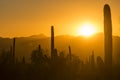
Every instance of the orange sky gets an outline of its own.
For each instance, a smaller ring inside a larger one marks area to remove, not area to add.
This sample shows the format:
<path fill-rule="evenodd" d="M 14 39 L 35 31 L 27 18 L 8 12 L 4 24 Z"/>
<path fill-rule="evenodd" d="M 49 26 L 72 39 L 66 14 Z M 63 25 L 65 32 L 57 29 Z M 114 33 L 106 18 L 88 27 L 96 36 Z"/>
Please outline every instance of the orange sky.
<path fill-rule="evenodd" d="M 5 37 L 23 36 L 27 36 L 35 34 L 40 34 L 42 33 L 48 36 L 50 35 L 50 26 L 53 25 L 55 26 L 55 34 L 58 35 L 68 34 L 71 35 L 78 35 L 77 32 L 78 27 L 82 27 L 79 25 L 81 25 L 86 22 L 90 22 L 90 23 L 94 24 L 97 29 L 98 32 L 102 32 L 103 30 L 103 7 L 105 3 L 109 3 L 111 8 L 112 13 L 113 29 L 113 34 L 116 35 L 120 35 L 120 0 L 0 0 L 0 36 Z"/>

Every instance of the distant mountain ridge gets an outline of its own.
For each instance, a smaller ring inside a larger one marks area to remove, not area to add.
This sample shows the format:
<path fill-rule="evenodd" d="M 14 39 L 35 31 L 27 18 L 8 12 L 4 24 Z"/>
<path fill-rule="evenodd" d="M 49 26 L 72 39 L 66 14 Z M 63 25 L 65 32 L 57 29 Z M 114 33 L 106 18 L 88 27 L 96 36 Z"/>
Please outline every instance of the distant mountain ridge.
<path fill-rule="evenodd" d="M 47 36 L 43 34 L 38 34 L 40 35 L 33 35 L 28 37 L 31 38 L 37 38 L 35 39 L 39 38 L 37 39 L 46 38 L 47 38 Z"/>

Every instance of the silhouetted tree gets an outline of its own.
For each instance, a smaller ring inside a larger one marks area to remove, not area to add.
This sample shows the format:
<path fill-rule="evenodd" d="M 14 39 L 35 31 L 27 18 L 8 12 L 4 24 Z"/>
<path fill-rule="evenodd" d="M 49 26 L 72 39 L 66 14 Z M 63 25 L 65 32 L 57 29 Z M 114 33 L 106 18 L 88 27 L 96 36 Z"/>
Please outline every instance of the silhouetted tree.
<path fill-rule="evenodd" d="M 59 59 L 60 65 L 65 65 L 66 59 L 65 61 L 65 57 L 64 53 L 65 55 L 64 51 L 61 51 L 59 54 Z"/>
<path fill-rule="evenodd" d="M 39 64 L 43 62 L 43 53 L 41 48 L 40 45 L 39 45 L 37 50 L 33 50 L 31 56 L 31 62 L 35 64 Z"/>
<path fill-rule="evenodd" d="M 9 50 L 3 50 L 0 57 L 0 63 L 5 64 L 9 64 L 13 63 L 13 56 L 11 50 L 11 46 Z"/>
<path fill-rule="evenodd" d="M 97 61 L 96 59 L 97 64 L 97 68 L 100 70 L 104 68 L 104 63 L 101 57 L 99 56 L 97 56 Z"/>
<path fill-rule="evenodd" d="M 65 55 L 64 51 L 61 51 L 59 54 L 60 59 L 61 58 L 64 58 L 65 57 L 64 53 Z"/>

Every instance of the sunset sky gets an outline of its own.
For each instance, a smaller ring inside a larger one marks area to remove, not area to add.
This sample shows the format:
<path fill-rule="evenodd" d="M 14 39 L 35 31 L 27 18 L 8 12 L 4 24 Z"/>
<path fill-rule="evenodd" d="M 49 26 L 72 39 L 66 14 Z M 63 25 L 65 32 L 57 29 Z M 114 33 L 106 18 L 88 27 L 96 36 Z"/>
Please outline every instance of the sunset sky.
<path fill-rule="evenodd" d="M 58 35 L 62 35 L 67 34 L 71 35 L 78 36 L 77 29 L 78 29 L 84 24 L 89 23 L 95 26 L 97 32 L 103 32 L 103 8 L 105 3 L 107 3 L 109 4 L 111 8 L 113 29 L 113 35 L 119 35 L 120 37 L 120 0 L 0 0 L 0 36 L 5 37 L 23 36 L 27 36 L 39 34 L 43 33 L 44 34 L 48 36 L 50 36 L 50 29 L 53 24 L 55 27 L 55 34 Z"/>

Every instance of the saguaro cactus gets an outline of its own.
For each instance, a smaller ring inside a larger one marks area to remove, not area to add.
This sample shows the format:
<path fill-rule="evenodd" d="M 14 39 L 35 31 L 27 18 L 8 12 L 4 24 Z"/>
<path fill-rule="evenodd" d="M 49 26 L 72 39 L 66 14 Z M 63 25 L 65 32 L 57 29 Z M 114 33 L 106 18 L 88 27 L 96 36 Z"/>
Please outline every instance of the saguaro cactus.
<path fill-rule="evenodd" d="M 94 68 L 95 64 L 94 53 L 94 51 L 92 51 L 91 60 L 91 67 Z"/>
<path fill-rule="evenodd" d="M 112 67 L 112 25 L 111 16 L 111 12 L 110 8 L 108 4 L 105 4 L 104 9 L 104 44 L 105 54 L 104 58 L 106 67 L 108 68 Z"/>
<path fill-rule="evenodd" d="M 15 45 L 16 41 L 16 38 L 13 38 L 13 52 L 12 50 L 13 54 L 13 62 L 15 62 L 15 47 L 16 43 Z"/>
<path fill-rule="evenodd" d="M 53 56 L 54 52 L 54 26 L 51 26 L 51 59 L 53 59 L 53 58 L 54 54 Z"/>
<path fill-rule="evenodd" d="M 71 48 L 69 45 L 69 52 L 70 64 L 72 60 Z"/>
<path fill-rule="evenodd" d="M 40 54 L 41 51 L 41 47 L 42 46 L 38 45 L 38 50 Z"/>

